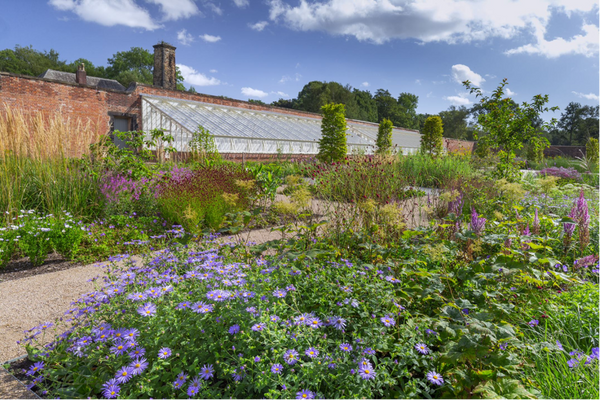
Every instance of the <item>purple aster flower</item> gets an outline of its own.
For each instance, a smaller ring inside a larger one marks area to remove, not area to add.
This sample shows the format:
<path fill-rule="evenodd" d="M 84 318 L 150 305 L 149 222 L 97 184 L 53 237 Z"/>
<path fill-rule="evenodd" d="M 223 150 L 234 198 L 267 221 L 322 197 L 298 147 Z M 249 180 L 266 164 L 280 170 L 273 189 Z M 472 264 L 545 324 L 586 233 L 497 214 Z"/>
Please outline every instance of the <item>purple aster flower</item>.
<path fill-rule="evenodd" d="M 281 364 L 277 363 L 278 364 L 274 364 L 271 368 L 271 372 L 275 374 L 281 374 L 282 370 L 283 370 L 283 366 Z"/>
<path fill-rule="evenodd" d="M 129 294 L 127 297 L 127 299 L 135 301 L 142 301 L 147 299 L 148 297 L 146 294 L 137 292 L 135 293 Z"/>
<path fill-rule="evenodd" d="M 156 314 L 156 306 L 152 303 L 147 303 L 137 309 L 137 312 L 141 315 L 145 317 L 150 316 L 152 316 Z"/>
<path fill-rule="evenodd" d="M 145 355 L 145 349 L 141 347 L 135 347 L 135 348 L 129 351 L 129 353 L 128 353 L 131 358 L 136 358 L 141 357 Z"/>
<path fill-rule="evenodd" d="M 386 275 L 385 280 L 392 283 L 399 283 L 402 282 L 398 279 L 392 276 L 387 276 Z"/>
<path fill-rule="evenodd" d="M 380 319 L 384 326 L 389 327 L 395 325 L 395 319 L 388 315 L 385 316 Z"/>
<path fill-rule="evenodd" d="M 102 391 L 102 395 L 106 398 L 110 399 L 118 397 L 119 391 L 120 393 L 120 388 L 116 382 L 115 383 L 107 384 L 103 385 L 104 390 Z M 115 379 L 111 379 L 112 382 Z"/>
<path fill-rule="evenodd" d="M 125 353 L 128 349 L 127 345 L 127 341 L 120 339 L 121 340 L 116 340 L 114 341 L 114 345 L 110 348 L 110 352 L 115 355 L 119 356 Z"/>
<path fill-rule="evenodd" d="M 44 363 L 43 361 L 41 362 L 37 362 L 32 365 L 27 372 L 27 376 L 28 375 L 32 376 L 44 369 Z"/>
<path fill-rule="evenodd" d="M 182 372 L 178 374 L 174 383 L 173 382 L 174 387 L 177 382 L 178 386 L 175 388 L 179 388 L 184 384 L 188 377 L 184 372 Z"/>
<path fill-rule="evenodd" d="M 375 351 L 371 348 L 369 347 L 363 350 L 363 352 L 364 354 L 373 355 L 375 354 Z"/>
<path fill-rule="evenodd" d="M 187 395 L 190 397 L 194 396 L 198 393 L 200 389 L 201 383 L 197 377 L 193 379 L 189 386 L 187 391 Z"/>
<path fill-rule="evenodd" d="M 535 319 L 528 322 L 528 324 L 529 326 L 533 327 L 539 325 L 539 320 Z"/>
<path fill-rule="evenodd" d="M 298 360 L 299 353 L 295 350 L 293 349 L 289 349 L 284 355 L 284 359 L 287 363 L 291 365 L 295 364 Z"/>
<path fill-rule="evenodd" d="M 172 354 L 172 350 L 166 347 L 164 347 L 159 350 L 158 357 L 162 359 L 166 359 L 170 357 Z"/>
<path fill-rule="evenodd" d="M 180 310 L 182 309 L 185 309 L 190 307 L 190 303 L 188 302 L 181 302 L 174 308 Z"/>
<path fill-rule="evenodd" d="M 330 325 L 339 330 L 341 330 L 345 329 L 346 324 L 346 320 L 343 318 L 335 316 L 334 315 L 331 319 Z"/>
<path fill-rule="evenodd" d="M 135 340 L 139 335 L 139 331 L 136 329 L 135 328 L 127 330 L 127 332 L 124 336 L 125 339 L 129 341 L 135 341 Z"/>
<path fill-rule="evenodd" d="M 213 305 L 211 304 L 207 304 L 203 302 L 195 302 L 191 307 L 192 311 L 196 313 L 208 313 L 213 311 Z"/>
<path fill-rule="evenodd" d="M 287 291 L 280 289 L 278 289 L 273 292 L 273 295 L 278 298 L 282 298 L 286 297 L 287 293 Z"/>
<path fill-rule="evenodd" d="M 573 358 L 569 360 L 568 359 L 567 363 L 569 367 L 569 368 L 573 368 L 579 365 L 579 360 Z"/>
<path fill-rule="evenodd" d="M 280 317 L 276 315 L 272 315 L 271 317 L 270 315 L 270 321 L 272 322 L 276 322 L 280 321 Z"/>
<path fill-rule="evenodd" d="M 347 352 L 353 351 L 352 350 L 352 346 L 350 344 L 346 343 L 341 343 L 339 347 L 342 351 Z"/>
<path fill-rule="evenodd" d="M 237 334 L 240 330 L 240 326 L 236 324 L 230 327 L 228 331 L 229 333 L 229 334 L 233 335 Z"/>
<path fill-rule="evenodd" d="M 135 360 L 128 366 L 134 369 L 132 370 L 133 375 L 138 375 L 142 373 L 148 366 L 148 362 L 143 358 L 139 358 Z"/>
<path fill-rule="evenodd" d="M 214 369 L 212 365 L 204 365 L 200 370 L 199 376 L 205 380 L 207 380 L 213 377 L 214 375 Z"/>
<path fill-rule="evenodd" d="M 261 360 L 259 356 L 257 356 L 254 358 L 254 362 L 260 362 L 260 360 Z"/>
<path fill-rule="evenodd" d="M 296 399 L 314 399 L 314 394 L 312 391 L 308 390 L 303 390 L 296 393 Z"/>
<path fill-rule="evenodd" d="M 360 367 L 358 371 L 361 378 L 362 378 L 366 380 L 375 378 L 376 374 L 373 368 L 369 365 L 365 367 Z"/>
<path fill-rule="evenodd" d="M 438 333 L 435 331 L 430 329 L 426 329 L 425 332 L 426 334 L 431 335 L 436 335 L 437 337 Z"/>
<path fill-rule="evenodd" d="M 426 376 L 429 381 L 433 384 L 440 386 L 444 383 L 444 380 L 442 376 L 436 372 L 434 371 L 429 371 Z"/>
<path fill-rule="evenodd" d="M 119 384 L 123 384 L 129 381 L 133 376 L 133 368 L 132 368 L 128 366 L 124 366 L 117 371 L 115 375 L 115 378 Z"/>
<path fill-rule="evenodd" d="M 260 323 L 252 326 L 251 329 L 253 331 L 260 331 L 264 330 L 265 326 L 265 324 L 264 323 Z"/>
<path fill-rule="evenodd" d="M 322 321 L 318 318 L 316 317 L 312 317 L 307 323 L 307 325 L 315 329 L 317 329 L 323 326 L 323 325 Z"/>
<path fill-rule="evenodd" d="M 415 345 L 415 349 L 420 353 L 425 355 L 428 354 L 429 354 L 429 349 L 426 344 L 421 343 L 417 343 L 419 344 Z"/>
<path fill-rule="evenodd" d="M 315 358 L 319 355 L 319 351 L 313 347 L 309 347 L 305 352 L 306 355 L 311 358 Z"/>

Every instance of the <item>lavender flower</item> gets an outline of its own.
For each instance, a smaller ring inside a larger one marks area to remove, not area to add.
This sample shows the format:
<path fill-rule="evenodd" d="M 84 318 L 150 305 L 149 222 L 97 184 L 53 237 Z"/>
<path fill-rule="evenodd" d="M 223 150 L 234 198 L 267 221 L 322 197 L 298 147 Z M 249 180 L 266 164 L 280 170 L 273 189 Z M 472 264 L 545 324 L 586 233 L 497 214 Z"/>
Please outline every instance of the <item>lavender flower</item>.
<path fill-rule="evenodd" d="M 117 371 L 115 375 L 115 378 L 119 384 L 123 384 L 129 381 L 133 376 L 133 368 L 132 368 L 128 366 L 124 366 Z"/>
<path fill-rule="evenodd" d="M 444 380 L 442 376 L 436 372 L 434 371 L 430 371 L 432 372 L 428 372 L 426 376 L 429 381 L 433 384 L 440 386 L 444 383 Z"/>
<path fill-rule="evenodd" d="M 120 393 L 120 388 L 114 379 L 111 379 L 110 381 L 104 384 L 102 394 L 104 397 L 110 399 L 118 397 L 119 391 Z"/>
<path fill-rule="evenodd" d="M 164 347 L 159 350 L 158 357 L 162 359 L 166 359 L 170 357 L 172 354 L 172 350 L 166 347 Z"/>
<path fill-rule="evenodd" d="M 152 303 L 147 303 L 137 309 L 137 312 L 141 315 L 145 317 L 152 316 L 156 314 L 156 306 Z"/>
<path fill-rule="evenodd" d="M 273 295 L 278 298 L 283 298 L 287 295 L 287 291 L 280 289 L 278 289 L 273 292 Z"/>
<path fill-rule="evenodd" d="M 138 375 L 142 373 L 148 366 L 148 362 L 143 358 L 139 358 L 135 360 L 128 366 L 133 369 L 132 372 L 133 375 Z"/>
<path fill-rule="evenodd" d="M 319 351 L 313 347 L 309 347 L 305 352 L 306 355 L 311 358 L 315 358 L 319 355 Z"/>
<path fill-rule="evenodd" d="M 298 360 L 299 353 L 295 350 L 292 349 L 287 351 L 286 352 L 284 355 L 284 359 L 287 363 L 291 365 L 295 364 Z"/>
<path fill-rule="evenodd" d="M 352 346 L 350 344 L 346 343 L 341 343 L 339 347 L 342 351 L 347 352 L 353 351 L 352 350 Z"/>
<path fill-rule="evenodd" d="M 296 393 L 296 399 L 314 399 L 314 394 L 312 391 L 308 390 L 303 390 Z"/>
<path fill-rule="evenodd" d="M 387 315 L 384 317 L 380 318 L 381 322 L 385 325 L 383 326 L 389 327 L 395 325 L 395 319 L 388 315 Z"/>
<path fill-rule="evenodd" d="M 213 377 L 214 375 L 214 369 L 212 365 L 205 365 L 201 368 L 199 376 L 205 380 L 207 380 Z"/>
<path fill-rule="evenodd" d="M 415 349 L 420 353 L 425 355 L 428 354 L 429 354 L 429 349 L 426 344 L 421 343 L 417 343 L 419 344 L 415 345 Z"/>
<path fill-rule="evenodd" d="M 229 333 L 229 334 L 233 335 L 237 334 L 240 330 L 240 326 L 236 324 L 230 327 L 228 331 Z"/>
<path fill-rule="evenodd" d="M 361 378 L 365 380 L 367 380 L 375 378 L 376 374 L 373 368 L 369 365 L 368 366 L 359 368 L 358 372 Z"/>
<path fill-rule="evenodd" d="M 282 369 L 283 371 L 283 367 L 282 365 L 277 363 L 278 364 L 274 364 L 271 368 L 271 372 L 275 374 L 281 374 Z"/>

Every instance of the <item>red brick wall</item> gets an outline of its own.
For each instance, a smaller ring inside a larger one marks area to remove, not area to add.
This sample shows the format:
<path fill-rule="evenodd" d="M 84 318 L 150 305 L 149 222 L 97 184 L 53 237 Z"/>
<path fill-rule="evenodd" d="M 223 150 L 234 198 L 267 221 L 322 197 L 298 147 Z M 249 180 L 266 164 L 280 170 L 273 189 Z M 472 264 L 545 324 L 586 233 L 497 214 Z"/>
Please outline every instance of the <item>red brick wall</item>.
<path fill-rule="evenodd" d="M 472 153 L 475 143 L 476 142 L 460 140 L 448 138 L 444 138 L 444 145 L 448 153 L 453 153 L 468 154 Z"/>

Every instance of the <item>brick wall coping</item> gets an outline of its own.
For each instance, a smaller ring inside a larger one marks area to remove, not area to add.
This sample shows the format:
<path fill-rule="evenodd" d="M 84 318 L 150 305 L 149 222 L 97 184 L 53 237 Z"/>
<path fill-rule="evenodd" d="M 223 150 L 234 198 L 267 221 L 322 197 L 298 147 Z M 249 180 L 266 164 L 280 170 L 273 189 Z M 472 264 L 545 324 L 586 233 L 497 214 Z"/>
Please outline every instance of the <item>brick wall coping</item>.
<path fill-rule="evenodd" d="M 166 96 L 175 100 L 181 100 L 176 96 L 167 96 L 171 92 L 175 95 L 183 95 L 191 97 L 201 97 L 205 98 L 231 102 L 232 106 L 226 106 L 216 103 L 214 104 L 223 106 L 236 108 L 235 104 L 239 104 L 245 110 L 250 110 L 270 112 L 281 114 L 293 115 L 306 118 L 321 119 L 321 114 L 317 113 L 274 106 L 257 104 L 246 101 L 205 94 L 184 92 L 176 90 L 166 89 L 162 87 L 140 83 L 131 84 L 125 91 L 96 87 L 92 85 L 87 85 L 31 76 L 0 71 L 0 76 L 17 77 L 15 78 L 41 81 L 75 87 L 84 87 L 93 89 L 99 91 L 109 92 L 129 95 L 133 93 L 143 95 L 144 93 L 143 88 L 151 88 L 165 92 Z M 351 123 L 372 126 L 379 126 L 379 123 L 350 119 L 346 120 Z M 410 129 L 399 127 L 394 127 L 394 129 L 420 134 L 419 130 Z M 206 103 L 206 101 L 190 99 L 188 100 Z"/>

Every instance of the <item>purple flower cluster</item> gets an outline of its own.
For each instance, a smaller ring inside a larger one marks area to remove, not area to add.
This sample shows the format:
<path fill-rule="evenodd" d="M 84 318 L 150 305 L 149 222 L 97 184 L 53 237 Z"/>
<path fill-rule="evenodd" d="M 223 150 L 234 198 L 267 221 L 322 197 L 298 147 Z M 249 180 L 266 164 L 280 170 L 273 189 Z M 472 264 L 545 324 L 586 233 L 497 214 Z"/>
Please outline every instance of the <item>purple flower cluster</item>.
<path fill-rule="evenodd" d="M 539 175 L 548 176 L 554 176 L 559 178 L 580 181 L 582 180 L 582 176 L 578 171 L 571 167 L 570 168 L 558 167 L 549 167 L 539 171 Z"/>
<path fill-rule="evenodd" d="M 485 228 L 486 219 L 478 215 L 474 208 L 472 209 L 471 218 L 471 229 L 476 235 L 480 235 L 483 231 Z"/>

